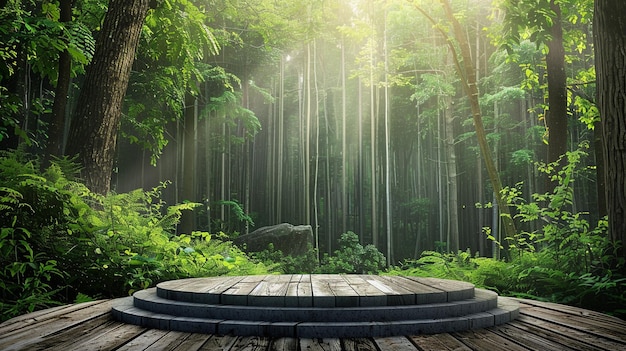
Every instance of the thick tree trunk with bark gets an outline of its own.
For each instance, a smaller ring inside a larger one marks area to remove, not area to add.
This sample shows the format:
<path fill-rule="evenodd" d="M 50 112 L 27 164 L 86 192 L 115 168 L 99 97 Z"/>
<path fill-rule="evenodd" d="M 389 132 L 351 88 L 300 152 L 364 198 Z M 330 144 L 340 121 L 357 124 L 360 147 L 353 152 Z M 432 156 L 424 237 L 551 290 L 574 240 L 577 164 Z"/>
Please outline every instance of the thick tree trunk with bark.
<path fill-rule="evenodd" d="M 88 187 L 94 192 L 105 194 L 110 190 L 110 182 L 123 101 L 144 21 L 150 6 L 150 0 L 111 0 L 101 31 L 98 36 L 93 60 L 88 68 L 77 104 L 77 108 L 73 117 L 66 153 L 68 155 L 78 155 L 83 168 L 82 177 Z"/>
<path fill-rule="evenodd" d="M 626 35 L 626 8 L 622 0 L 600 0 L 595 2 L 594 38 L 595 44 L 595 57 L 597 77 L 598 106 L 600 110 L 604 139 L 605 184 L 610 236 L 614 242 L 621 242 L 622 246 L 619 255 L 626 259 L 626 251 L 623 246 L 626 241 L 626 70 Z"/>
<path fill-rule="evenodd" d="M 556 14 L 550 31 L 551 39 L 548 43 L 548 53 L 546 57 L 548 89 L 548 101 L 549 109 L 547 113 L 546 119 L 548 131 L 548 152 L 547 159 L 548 163 L 556 162 L 567 150 L 567 123 L 567 93 L 565 65 L 565 55 L 563 43 L 563 31 L 561 23 L 561 10 L 559 5 L 554 0 L 550 0 L 550 9 Z M 548 190 L 552 191 L 556 185 L 555 182 L 548 181 Z"/>

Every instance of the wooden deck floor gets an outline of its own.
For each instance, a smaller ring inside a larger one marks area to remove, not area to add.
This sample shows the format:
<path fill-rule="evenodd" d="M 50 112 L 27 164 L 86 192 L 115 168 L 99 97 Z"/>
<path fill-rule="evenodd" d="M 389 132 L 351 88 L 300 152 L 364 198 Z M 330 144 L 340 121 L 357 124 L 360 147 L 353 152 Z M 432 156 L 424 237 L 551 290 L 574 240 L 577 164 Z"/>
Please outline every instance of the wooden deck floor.
<path fill-rule="evenodd" d="M 503 325 L 481 329 L 441 334 L 372 338 L 322 339 L 271 338 L 242 336 L 222 336 L 151 329 L 115 321 L 110 313 L 113 300 L 105 300 L 58 307 L 27 314 L 0 324 L 0 350 L 206 350 L 404 350 L 605 350 L 609 351 L 626 350 L 626 322 L 617 318 L 591 311 L 562 305 L 518 299 L 520 306 L 520 317 Z"/>

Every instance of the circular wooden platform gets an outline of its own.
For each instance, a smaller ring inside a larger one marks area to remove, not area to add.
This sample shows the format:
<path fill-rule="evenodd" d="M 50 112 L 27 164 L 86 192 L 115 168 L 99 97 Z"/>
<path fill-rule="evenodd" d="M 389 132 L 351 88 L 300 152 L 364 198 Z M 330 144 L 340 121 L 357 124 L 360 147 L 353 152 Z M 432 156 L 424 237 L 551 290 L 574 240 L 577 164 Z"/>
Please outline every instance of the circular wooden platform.
<path fill-rule="evenodd" d="M 159 283 L 156 288 L 136 292 L 133 297 L 119 300 L 113 305 L 113 315 L 117 320 L 146 327 L 187 332 L 227 335 L 308 338 L 332 338 L 377 337 L 414 334 L 432 334 L 490 327 L 508 322 L 518 315 L 518 303 L 486 290 L 475 289 L 473 285 L 465 282 L 428 278 L 364 275 L 267 275 L 259 276 L 199 278 Z"/>
<path fill-rule="evenodd" d="M 197 333 L 160 329 L 121 322 L 113 318 L 112 306 L 120 306 L 127 298 L 113 300 L 103 300 L 57 307 L 39 311 L 17 317 L 0 324 L 0 350 L 118 350 L 122 351 L 145 350 L 205 351 L 212 350 L 258 350 L 262 351 L 279 350 L 289 351 L 298 350 L 369 350 L 376 351 L 399 350 L 403 351 L 448 350 L 466 351 L 471 350 L 491 351 L 495 350 L 518 351 L 541 350 L 576 350 L 605 351 L 626 350 L 626 321 L 600 313 L 564 305 L 521 299 L 511 299 L 519 304 L 519 317 L 504 324 L 483 328 L 432 334 L 408 334 L 399 336 L 346 338 L 322 337 L 318 338 L 246 336 Z M 185 291 L 173 287 L 173 283 L 167 283 L 164 290 Z M 389 301 L 398 301 L 397 294 L 385 294 Z M 380 309 L 408 306 L 397 304 L 389 306 L 372 306 Z"/>

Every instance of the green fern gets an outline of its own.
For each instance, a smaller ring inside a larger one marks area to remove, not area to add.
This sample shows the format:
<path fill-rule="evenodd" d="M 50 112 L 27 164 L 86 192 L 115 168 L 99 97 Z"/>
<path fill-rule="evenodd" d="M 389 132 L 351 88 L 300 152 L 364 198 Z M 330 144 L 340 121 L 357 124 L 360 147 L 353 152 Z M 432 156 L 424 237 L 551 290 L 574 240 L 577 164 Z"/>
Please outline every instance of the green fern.
<path fill-rule="evenodd" d="M 0 310 L 5 318 L 55 304 L 73 302 L 75 295 L 81 301 L 86 294 L 94 298 L 122 296 L 137 289 L 145 288 L 163 280 L 188 277 L 230 274 L 267 273 L 265 265 L 253 262 L 229 242 L 220 240 L 206 232 L 193 232 L 189 234 L 177 234 L 175 230 L 183 212 L 195 209 L 200 204 L 188 203 L 168 206 L 161 200 L 161 193 L 168 183 L 164 183 L 149 191 L 137 190 L 121 194 L 100 195 L 92 193 L 85 186 L 66 175 L 77 170 L 70 160 L 54 161 L 49 168 L 40 173 L 38 161 L 20 152 L 1 152 L 0 157 L 0 175 L 0 237 L 0 266 L 5 268 L 0 271 Z"/>
<path fill-rule="evenodd" d="M 95 51 L 95 40 L 89 28 L 84 24 L 78 21 L 74 21 L 69 23 L 67 34 L 69 38 L 67 49 L 73 59 L 85 65 L 91 62 Z"/>

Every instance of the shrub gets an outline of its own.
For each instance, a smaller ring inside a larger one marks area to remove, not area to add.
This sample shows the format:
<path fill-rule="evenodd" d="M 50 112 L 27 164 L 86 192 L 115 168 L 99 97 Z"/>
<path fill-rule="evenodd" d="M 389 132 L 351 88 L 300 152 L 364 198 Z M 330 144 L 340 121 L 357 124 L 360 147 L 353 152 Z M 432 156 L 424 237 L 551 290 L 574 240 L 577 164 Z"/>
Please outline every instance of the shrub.
<path fill-rule="evenodd" d="M 104 298 L 122 296 L 153 285 L 164 280 L 201 276 L 257 274 L 268 273 L 267 267 L 249 260 L 246 255 L 228 242 L 220 240 L 225 234 L 212 235 L 206 232 L 195 232 L 175 235 L 175 229 L 183 212 L 198 205 L 189 203 L 167 206 L 160 198 L 161 192 L 167 183 L 149 191 L 137 190 L 128 193 L 103 196 L 91 192 L 72 175 L 66 176 L 63 169 L 77 169 L 68 162 L 55 161 L 45 172 L 39 172 L 39 164 L 20 152 L 4 152 L 0 157 L 0 258 L 0 310 L 4 319 L 50 305 L 71 302 L 78 296 L 83 300 L 92 297 Z"/>
<path fill-rule="evenodd" d="M 381 253 L 372 245 L 368 245 L 364 247 L 360 244 L 357 234 L 352 232 L 348 232 L 341 235 L 341 237 L 338 241 L 340 248 L 331 256 L 325 253 L 320 263 L 318 262 L 317 255 L 317 249 L 313 248 L 310 244 L 306 254 L 294 257 L 289 255 L 285 256 L 280 250 L 275 250 L 271 244 L 268 249 L 258 253 L 255 253 L 253 257 L 267 265 L 275 272 L 287 274 L 302 274 L 321 273 L 332 274 L 336 273 L 357 274 L 378 274 L 386 268 L 386 261 L 385 256 Z"/>
<path fill-rule="evenodd" d="M 64 282 L 69 276 L 60 264 L 53 249 L 57 242 L 52 239 L 56 233 L 61 232 L 72 223 L 66 203 L 72 195 L 60 190 L 48 178 L 59 180 L 60 167 L 53 165 L 43 174 L 38 174 L 39 164 L 34 160 L 28 160 L 22 152 L 4 152 L 0 156 L 0 236 L 0 311 L 4 320 L 18 314 L 60 303 L 57 297 L 64 288 Z"/>
<path fill-rule="evenodd" d="M 346 273 L 369 274 L 376 274 L 384 270 L 386 266 L 386 260 L 384 255 L 374 246 L 370 244 L 363 247 L 359 242 L 358 235 L 350 231 L 342 234 L 339 240 L 340 249 L 335 251 L 332 257 L 325 253 L 320 266 L 317 271 L 319 273 Z"/>
<path fill-rule="evenodd" d="M 20 193 L 10 188 L 2 187 L 0 191 L 0 216 L 2 223 L 0 230 L 0 276 L 0 311 L 3 320 L 9 317 L 59 303 L 52 298 L 58 292 L 60 288 L 53 288 L 50 283 L 53 277 L 63 278 L 67 277 L 57 268 L 57 262 L 44 253 L 35 251 L 30 243 L 33 236 L 30 230 L 20 225 L 16 213 L 26 209 L 20 207 L 27 207 L 22 201 L 23 197 Z"/>
<path fill-rule="evenodd" d="M 318 269 L 319 263 L 317 257 L 317 249 L 313 247 L 309 242 L 307 245 L 307 250 L 306 254 L 296 256 L 288 255 L 284 255 L 282 251 L 274 249 L 274 247 L 270 242 L 268 249 L 257 253 L 252 254 L 252 257 L 268 266 L 272 271 L 283 274 L 309 274 Z"/>
<path fill-rule="evenodd" d="M 626 316 L 626 277 L 624 273 L 624 263 L 617 254 L 618 245 L 608 240 L 606 220 L 602 219 L 594 226 L 590 225 L 588 213 L 572 211 L 574 181 L 579 174 L 579 167 L 586 154 L 583 146 L 579 150 L 566 153 L 567 163 L 562 169 L 555 164 L 539 164 L 539 170 L 549 175 L 552 180 L 559 182 L 552 193 L 533 194 L 530 202 L 522 198 L 521 184 L 513 188 L 506 188 L 503 192 L 519 223 L 518 228 L 539 228 L 535 230 L 521 230 L 513 237 L 504 238 L 507 242 L 507 262 L 485 258 L 468 258 L 468 253 L 462 257 L 458 254 L 443 254 L 436 252 L 423 252 L 420 259 L 408 261 L 393 270 L 392 274 L 426 275 L 470 281 L 480 287 L 487 287 L 504 295 L 530 298 L 578 306 L 616 315 L 622 317 Z"/>

